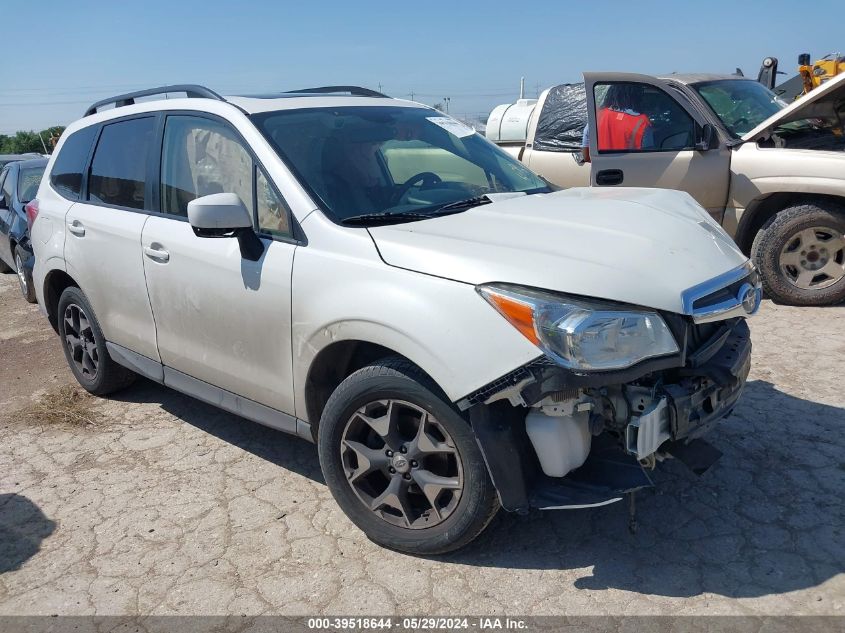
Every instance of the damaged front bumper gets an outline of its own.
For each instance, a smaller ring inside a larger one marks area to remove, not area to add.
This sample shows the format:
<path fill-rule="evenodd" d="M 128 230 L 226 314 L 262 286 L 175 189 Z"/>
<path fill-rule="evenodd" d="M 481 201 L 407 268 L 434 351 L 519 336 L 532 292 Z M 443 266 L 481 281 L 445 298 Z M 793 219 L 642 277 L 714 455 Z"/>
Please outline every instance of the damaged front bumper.
<path fill-rule="evenodd" d="M 534 363 L 486 388 L 486 392 L 476 396 L 486 401 L 466 407 L 504 508 L 511 511 L 524 512 L 530 508 L 549 509 L 570 509 L 602 505 L 621 500 L 625 493 L 653 485 L 646 469 L 671 456 L 701 475 L 722 454 L 700 438 L 732 411 L 742 391 L 750 369 L 751 340 L 747 323 L 739 318 L 711 325 L 704 329 L 688 323 L 683 353 L 670 366 L 657 367 L 626 382 L 601 385 L 594 377 L 574 377 L 553 366 Z M 590 401 L 589 426 L 593 436 L 584 462 L 563 476 L 550 476 L 526 430 L 525 406 L 578 395 L 581 412 Z"/>

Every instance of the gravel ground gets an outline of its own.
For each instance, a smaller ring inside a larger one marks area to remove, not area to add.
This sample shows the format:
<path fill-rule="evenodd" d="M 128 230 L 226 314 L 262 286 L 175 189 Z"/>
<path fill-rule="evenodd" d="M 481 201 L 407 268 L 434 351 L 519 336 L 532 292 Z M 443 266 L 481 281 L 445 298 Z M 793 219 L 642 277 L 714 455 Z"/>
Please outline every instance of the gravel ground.
<path fill-rule="evenodd" d="M 656 474 L 657 490 L 639 495 L 639 533 L 628 534 L 625 504 L 572 512 L 539 513 L 524 518 L 501 513 L 479 541 L 457 554 L 429 559 L 400 555 L 372 545 L 340 512 L 322 481 L 314 445 L 251 423 L 145 381 L 108 400 L 91 399 L 91 424 L 22 416 L 38 400 L 71 382 L 57 340 L 45 319 L 19 297 L 13 275 L 0 275 L 0 488 L 0 614 L 516 614 L 674 614 L 845 614 L 845 396 L 841 371 L 845 344 L 845 307 L 798 309 L 766 303 L 752 326 L 755 349 L 750 381 L 736 413 L 710 438 L 725 456 L 700 479 L 675 463 Z"/>

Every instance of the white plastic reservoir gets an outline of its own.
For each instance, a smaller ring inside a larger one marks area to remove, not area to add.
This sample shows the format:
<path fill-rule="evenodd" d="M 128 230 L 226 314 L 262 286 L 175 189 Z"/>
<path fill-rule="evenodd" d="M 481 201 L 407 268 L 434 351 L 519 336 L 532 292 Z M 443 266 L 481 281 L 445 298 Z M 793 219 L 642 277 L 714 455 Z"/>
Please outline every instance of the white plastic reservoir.
<path fill-rule="evenodd" d="M 520 99 L 512 104 L 503 104 L 495 107 L 488 118 L 486 129 L 486 138 L 493 142 L 526 142 L 530 118 L 537 103 L 537 99 Z"/>
<path fill-rule="evenodd" d="M 572 415 L 550 416 L 540 411 L 532 410 L 526 417 L 526 431 L 538 456 L 543 472 L 550 477 L 563 477 L 572 470 L 582 465 L 589 454 L 592 438 L 589 428 L 589 412 L 576 412 Z"/>

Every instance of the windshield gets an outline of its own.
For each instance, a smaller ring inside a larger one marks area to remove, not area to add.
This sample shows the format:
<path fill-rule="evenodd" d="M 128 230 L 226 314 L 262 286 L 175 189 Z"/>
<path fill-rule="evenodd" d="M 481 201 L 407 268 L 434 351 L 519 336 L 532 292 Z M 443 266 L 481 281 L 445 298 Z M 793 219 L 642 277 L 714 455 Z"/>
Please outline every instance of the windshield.
<path fill-rule="evenodd" d="M 738 80 L 720 80 L 695 84 L 693 86 L 714 112 L 733 136 L 738 139 L 787 105 L 767 88 L 756 81 L 737 79 Z"/>
<path fill-rule="evenodd" d="M 20 169 L 18 181 L 18 198 L 23 203 L 29 202 L 36 197 L 40 182 L 45 170 L 46 165 L 41 167 L 27 168 Z"/>
<path fill-rule="evenodd" d="M 320 202 L 328 215 L 338 223 L 356 216 L 375 214 L 394 214 L 417 219 L 436 212 L 447 205 L 492 193 L 517 192 L 535 193 L 549 191 L 545 182 L 511 157 L 463 124 L 432 109 L 388 106 L 315 108 L 255 114 L 251 117 L 300 181 Z"/>

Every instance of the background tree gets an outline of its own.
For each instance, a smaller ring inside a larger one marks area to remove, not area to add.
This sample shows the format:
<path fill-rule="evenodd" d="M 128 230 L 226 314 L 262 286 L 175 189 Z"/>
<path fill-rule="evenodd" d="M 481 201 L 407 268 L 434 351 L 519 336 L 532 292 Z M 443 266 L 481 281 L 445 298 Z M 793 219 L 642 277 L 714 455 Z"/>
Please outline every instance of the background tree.
<path fill-rule="evenodd" d="M 64 130 L 64 126 L 52 126 L 39 132 L 31 131 L 19 131 L 12 135 L 0 135 L 0 154 L 44 153 L 44 147 L 47 147 L 48 152 L 52 152 L 53 146 L 50 138 L 57 139 Z"/>

